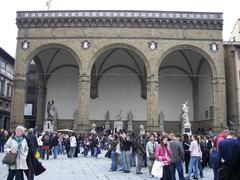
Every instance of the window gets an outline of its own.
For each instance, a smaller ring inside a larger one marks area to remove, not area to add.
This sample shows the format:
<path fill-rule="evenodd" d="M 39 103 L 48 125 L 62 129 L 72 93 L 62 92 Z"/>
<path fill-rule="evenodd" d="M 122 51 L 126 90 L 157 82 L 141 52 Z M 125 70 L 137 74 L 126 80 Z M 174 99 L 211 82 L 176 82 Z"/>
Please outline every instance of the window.
<path fill-rule="evenodd" d="M 205 111 L 205 119 L 208 119 L 209 113 L 208 115 L 208 111 Z"/>
<path fill-rule="evenodd" d="M 6 95 L 9 99 L 10 97 L 10 90 L 11 84 L 9 82 L 7 85 L 7 91 Z"/>
<path fill-rule="evenodd" d="M 4 95 L 5 89 L 5 79 L 1 79 L 0 83 L 1 85 L 0 90 L 0 94 L 3 95 Z"/>
<path fill-rule="evenodd" d="M 3 107 L 3 103 L 4 102 L 0 101 L 0 109 L 4 108 Z"/>
<path fill-rule="evenodd" d="M 209 109 L 210 114 L 209 112 L 210 116 L 211 120 L 212 119 L 214 115 L 214 111 L 213 113 L 214 109 L 213 106 L 210 106 Z"/>
<path fill-rule="evenodd" d="M 6 64 L 3 58 L 0 57 L 0 69 L 1 73 L 5 74 L 6 70 Z"/>
<path fill-rule="evenodd" d="M 9 104 L 7 102 L 5 105 L 6 110 L 10 109 L 9 108 Z"/>

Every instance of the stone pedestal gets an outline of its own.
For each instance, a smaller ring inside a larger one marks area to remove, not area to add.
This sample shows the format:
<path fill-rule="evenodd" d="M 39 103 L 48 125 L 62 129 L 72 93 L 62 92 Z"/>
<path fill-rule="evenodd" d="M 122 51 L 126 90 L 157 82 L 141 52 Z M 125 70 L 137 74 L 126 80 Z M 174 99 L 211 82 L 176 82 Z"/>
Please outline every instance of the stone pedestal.
<path fill-rule="evenodd" d="M 105 127 L 106 131 L 108 129 L 110 129 L 110 121 L 105 121 Z"/>
<path fill-rule="evenodd" d="M 183 124 L 182 127 L 182 135 L 185 134 L 192 135 L 191 126 L 190 122 L 187 122 Z"/>
<path fill-rule="evenodd" d="M 132 121 L 128 121 L 127 124 L 127 130 L 129 131 L 133 131 L 133 122 Z"/>
<path fill-rule="evenodd" d="M 123 129 L 123 122 L 121 121 L 115 121 L 114 124 L 114 128 L 113 132 L 116 132 L 114 133 L 118 132 Z"/>
<path fill-rule="evenodd" d="M 44 122 L 44 131 L 47 132 L 45 131 L 52 132 L 54 131 L 54 128 L 53 121 L 50 119 L 46 119 Z"/>

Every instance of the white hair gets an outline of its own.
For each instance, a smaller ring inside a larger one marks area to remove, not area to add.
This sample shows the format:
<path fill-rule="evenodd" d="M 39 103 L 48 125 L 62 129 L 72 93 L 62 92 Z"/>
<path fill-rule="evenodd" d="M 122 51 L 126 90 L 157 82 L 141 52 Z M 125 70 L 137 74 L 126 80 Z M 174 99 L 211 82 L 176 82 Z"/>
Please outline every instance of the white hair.
<path fill-rule="evenodd" d="M 22 126 L 17 126 L 15 130 L 20 130 L 24 133 L 25 132 L 25 128 Z"/>

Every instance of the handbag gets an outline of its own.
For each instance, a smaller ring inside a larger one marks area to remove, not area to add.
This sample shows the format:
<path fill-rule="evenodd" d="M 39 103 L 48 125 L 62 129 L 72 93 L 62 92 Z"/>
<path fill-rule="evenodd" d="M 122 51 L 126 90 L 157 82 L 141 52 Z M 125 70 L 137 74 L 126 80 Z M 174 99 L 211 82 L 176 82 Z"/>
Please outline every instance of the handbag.
<path fill-rule="evenodd" d="M 40 159 L 40 153 L 37 149 L 35 156 L 37 159 Z"/>
<path fill-rule="evenodd" d="M 162 178 L 163 174 L 163 165 L 161 161 L 155 160 L 152 168 L 151 174 L 156 177 L 161 178 Z"/>
<path fill-rule="evenodd" d="M 5 156 L 2 161 L 3 164 L 10 165 L 14 165 L 16 163 L 17 153 L 8 152 Z"/>
<path fill-rule="evenodd" d="M 149 160 L 154 161 L 155 159 L 155 154 L 150 154 L 149 156 Z"/>

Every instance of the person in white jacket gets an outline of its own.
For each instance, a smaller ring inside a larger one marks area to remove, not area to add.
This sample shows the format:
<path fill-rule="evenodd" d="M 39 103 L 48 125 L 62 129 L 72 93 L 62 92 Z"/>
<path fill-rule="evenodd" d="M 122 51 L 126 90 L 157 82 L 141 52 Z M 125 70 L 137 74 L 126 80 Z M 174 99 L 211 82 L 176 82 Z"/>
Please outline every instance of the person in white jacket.
<path fill-rule="evenodd" d="M 15 130 L 15 132 L 8 140 L 5 145 L 4 149 L 6 153 L 10 153 L 9 152 L 17 154 L 17 156 L 16 161 L 14 165 L 9 166 L 9 171 L 8 175 L 7 180 L 13 180 L 14 178 L 14 177 L 18 180 L 23 180 L 23 171 L 28 169 L 27 162 L 27 157 L 29 148 L 26 140 L 23 136 L 24 134 L 25 128 L 21 126 L 18 126 Z"/>
<path fill-rule="evenodd" d="M 149 173 L 150 177 L 154 177 L 151 174 L 152 168 L 155 158 L 155 150 L 158 145 L 158 143 L 159 142 L 155 141 L 155 136 L 152 132 L 152 134 L 150 134 L 149 140 L 146 145 L 146 149 L 147 163 L 149 169 Z"/>
<path fill-rule="evenodd" d="M 74 134 L 72 134 L 70 138 L 70 149 L 69 154 L 70 158 L 74 158 L 75 153 L 77 144 L 76 138 Z"/>

